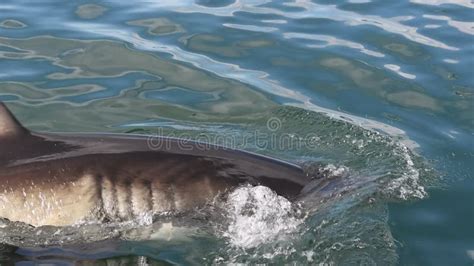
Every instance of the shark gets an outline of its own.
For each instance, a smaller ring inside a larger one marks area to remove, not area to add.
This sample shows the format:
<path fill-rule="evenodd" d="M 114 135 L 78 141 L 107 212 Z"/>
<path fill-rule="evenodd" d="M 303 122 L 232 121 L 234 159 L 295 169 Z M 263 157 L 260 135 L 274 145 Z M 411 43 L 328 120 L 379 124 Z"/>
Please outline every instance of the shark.
<path fill-rule="evenodd" d="M 36 226 L 68 226 L 90 221 L 106 223 L 111 222 L 132 220 L 145 215 L 154 215 L 192 211 L 212 203 L 217 197 L 222 197 L 240 185 L 267 186 L 286 199 L 295 200 L 312 178 L 306 174 L 300 166 L 277 159 L 241 150 L 175 138 L 124 134 L 102 133 L 47 133 L 30 131 L 19 122 L 5 104 L 0 101 L 0 218 Z"/>

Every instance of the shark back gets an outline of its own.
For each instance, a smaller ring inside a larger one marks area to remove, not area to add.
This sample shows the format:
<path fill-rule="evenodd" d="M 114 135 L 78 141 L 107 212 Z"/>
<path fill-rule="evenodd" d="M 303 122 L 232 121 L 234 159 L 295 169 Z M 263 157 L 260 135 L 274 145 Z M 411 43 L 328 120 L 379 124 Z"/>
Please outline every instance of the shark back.
<path fill-rule="evenodd" d="M 68 225 L 93 218 L 106 221 L 128 220 L 141 215 L 154 215 L 161 212 L 178 211 L 186 211 L 206 204 L 215 198 L 242 184 L 263 185 L 290 199 L 295 199 L 311 180 L 299 166 L 272 158 L 244 151 L 187 141 L 171 138 L 155 137 L 151 140 L 160 142 L 162 146 L 150 145 L 150 137 L 120 134 L 56 134 L 31 132 L 21 125 L 4 104 L 0 103 L 0 217 L 36 225 Z"/>

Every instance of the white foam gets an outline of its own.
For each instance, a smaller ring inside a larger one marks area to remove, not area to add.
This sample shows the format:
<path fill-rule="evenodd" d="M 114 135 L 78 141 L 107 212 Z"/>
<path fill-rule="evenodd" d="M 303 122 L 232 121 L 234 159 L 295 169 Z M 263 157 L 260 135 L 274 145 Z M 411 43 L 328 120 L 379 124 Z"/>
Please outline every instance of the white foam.
<path fill-rule="evenodd" d="M 469 257 L 473 260 L 474 260 L 474 250 L 467 250 L 466 252 Z"/>
<path fill-rule="evenodd" d="M 299 211 L 298 208 L 285 198 L 278 195 L 268 187 L 260 186 L 244 186 L 237 189 L 230 194 L 226 203 L 227 215 L 229 221 L 229 225 L 223 234 L 228 240 L 233 247 L 252 248 L 271 241 L 274 241 L 296 231 L 299 225 L 303 222 L 304 218 L 298 218 Z"/>
<path fill-rule="evenodd" d="M 345 176 L 348 172 L 348 168 L 344 166 L 336 166 L 332 164 L 327 164 L 323 169 L 323 171 L 328 171 L 330 177 L 337 176 Z"/>
<path fill-rule="evenodd" d="M 397 145 L 401 152 L 406 165 L 405 164 L 406 170 L 401 177 L 395 179 L 390 182 L 388 188 L 389 192 L 396 192 L 397 196 L 401 199 L 405 200 L 413 197 L 418 198 L 424 198 L 427 194 L 424 188 L 420 183 L 420 176 L 419 172 L 415 167 L 408 148 L 399 142 Z"/>

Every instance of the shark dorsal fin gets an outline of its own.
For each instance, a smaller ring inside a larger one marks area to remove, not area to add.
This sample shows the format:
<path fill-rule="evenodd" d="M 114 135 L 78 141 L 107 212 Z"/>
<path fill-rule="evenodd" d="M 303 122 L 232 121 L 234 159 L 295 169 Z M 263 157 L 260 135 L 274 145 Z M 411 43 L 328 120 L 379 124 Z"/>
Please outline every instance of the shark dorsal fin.
<path fill-rule="evenodd" d="M 28 134 L 28 130 L 23 127 L 13 115 L 9 110 L 4 103 L 0 102 L 0 138 L 3 137 L 16 137 Z"/>

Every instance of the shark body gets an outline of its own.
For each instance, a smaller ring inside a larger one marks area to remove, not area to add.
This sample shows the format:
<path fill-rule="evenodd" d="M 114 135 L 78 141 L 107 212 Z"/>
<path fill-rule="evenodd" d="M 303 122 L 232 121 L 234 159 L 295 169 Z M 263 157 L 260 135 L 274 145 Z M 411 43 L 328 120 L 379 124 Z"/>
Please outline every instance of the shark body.
<path fill-rule="evenodd" d="M 156 215 L 162 213 L 188 211 L 208 204 L 218 196 L 223 194 L 242 184 L 263 185 L 271 188 L 281 195 L 290 199 L 295 199 L 310 180 L 299 166 L 275 159 L 247 152 L 172 138 L 151 137 L 120 134 L 59 134 L 31 132 L 21 125 L 4 104 L 0 102 L 0 218 L 26 223 L 35 226 L 64 226 L 76 224 L 85 221 L 127 221 L 145 215 Z M 151 146 L 150 139 L 156 144 Z"/>

